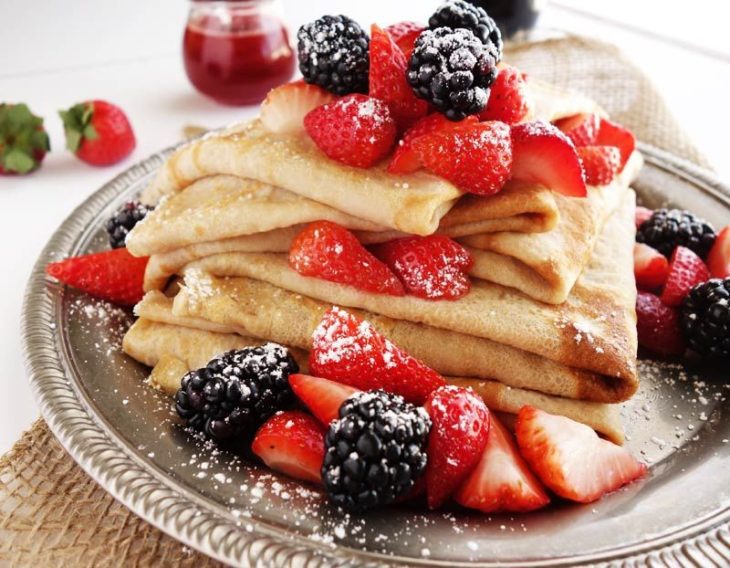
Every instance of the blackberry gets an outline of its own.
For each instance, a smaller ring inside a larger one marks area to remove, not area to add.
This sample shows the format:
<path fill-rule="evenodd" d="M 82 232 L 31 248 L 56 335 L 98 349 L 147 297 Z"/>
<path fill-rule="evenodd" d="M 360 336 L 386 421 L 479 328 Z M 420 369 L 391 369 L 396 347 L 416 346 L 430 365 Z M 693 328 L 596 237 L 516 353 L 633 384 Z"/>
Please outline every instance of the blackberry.
<path fill-rule="evenodd" d="M 417 39 L 409 63 L 407 74 L 408 81 L 417 96 L 430 102 L 450 120 L 459 121 L 469 115 L 478 114 L 486 105 L 489 94 L 489 88 L 495 80 L 497 72 L 496 61 L 486 48 L 470 30 L 444 27 L 425 31 Z"/>
<path fill-rule="evenodd" d="M 691 348 L 702 355 L 710 357 L 730 359 L 730 276 L 723 279 L 714 278 L 695 286 L 685 298 L 682 303 L 681 310 L 681 322 L 682 330 Z"/>
<path fill-rule="evenodd" d="M 277 411 L 290 405 L 295 400 L 288 381 L 289 375 L 299 372 L 298 365 L 285 347 L 274 343 L 268 343 L 262 346 L 230 351 L 213 359 L 204 367 L 186 374 L 175 397 L 175 406 L 178 414 L 192 427 L 219 441 L 244 434 L 248 429 L 256 427 Z"/>
<path fill-rule="evenodd" d="M 344 95 L 350 93 L 368 93 L 369 79 L 369 38 L 363 29 L 354 21 L 344 15 L 334 16 L 326 15 L 301 27 L 298 31 L 298 56 L 300 70 L 306 82 L 316 84 L 338 95 Z"/>
<path fill-rule="evenodd" d="M 133 200 L 124 204 L 106 223 L 106 230 L 109 236 L 110 247 L 114 249 L 124 247 L 127 234 L 154 208 Z"/>
<path fill-rule="evenodd" d="M 359 393 L 344 402 L 339 411 L 340 418 L 332 423 L 325 438 L 326 451 L 322 469 L 322 477 L 327 493 L 332 501 L 347 511 L 360 512 L 391 503 L 397 498 L 408 493 L 425 470 L 427 461 L 426 448 L 431 422 L 424 409 L 405 402 L 402 397 L 379 390 Z"/>
<path fill-rule="evenodd" d="M 469 29 L 488 48 L 496 63 L 500 62 L 502 57 L 503 43 L 500 30 L 495 22 L 484 9 L 464 0 L 450 0 L 440 6 L 429 19 L 429 28 L 434 29 L 440 27 L 448 27 L 454 29 L 460 28 Z"/>
<path fill-rule="evenodd" d="M 707 256 L 716 238 L 715 230 L 711 224 L 687 211 L 675 209 L 658 209 L 637 229 L 636 241 L 653 247 L 665 256 L 670 257 L 674 249 L 678 246 L 683 246 L 692 250 L 703 259 Z"/>

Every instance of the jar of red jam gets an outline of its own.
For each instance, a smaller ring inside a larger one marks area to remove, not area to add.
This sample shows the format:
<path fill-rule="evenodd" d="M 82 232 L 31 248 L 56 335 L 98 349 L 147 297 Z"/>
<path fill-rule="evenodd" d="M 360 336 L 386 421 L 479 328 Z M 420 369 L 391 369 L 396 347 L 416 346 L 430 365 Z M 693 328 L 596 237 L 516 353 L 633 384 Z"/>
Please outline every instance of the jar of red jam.
<path fill-rule="evenodd" d="M 280 0 L 192 0 L 183 42 L 183 54 L 186 73 L 197 90 L 221 103 L 232 105 L 256 104 L 262 100 L 270 89 L 291 79 L 295 66 L 295 56 L 290 44 L 288 32 L 281 16 Z"/>

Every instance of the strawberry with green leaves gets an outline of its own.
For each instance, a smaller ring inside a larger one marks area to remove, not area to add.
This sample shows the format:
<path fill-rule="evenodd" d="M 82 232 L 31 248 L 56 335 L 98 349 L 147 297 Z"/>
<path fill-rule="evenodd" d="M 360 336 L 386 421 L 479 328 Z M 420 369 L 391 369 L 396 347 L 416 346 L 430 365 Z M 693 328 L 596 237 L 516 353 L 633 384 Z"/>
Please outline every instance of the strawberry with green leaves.
<path fill-rule="evenodd" d="M 33 114 L 26 104 L 8 104 L 2 103 L 0 107 L 0 174 L 28 174 L 39 167 L 50 147 L 49 138 L 43 126 L 43 119 Z"/>

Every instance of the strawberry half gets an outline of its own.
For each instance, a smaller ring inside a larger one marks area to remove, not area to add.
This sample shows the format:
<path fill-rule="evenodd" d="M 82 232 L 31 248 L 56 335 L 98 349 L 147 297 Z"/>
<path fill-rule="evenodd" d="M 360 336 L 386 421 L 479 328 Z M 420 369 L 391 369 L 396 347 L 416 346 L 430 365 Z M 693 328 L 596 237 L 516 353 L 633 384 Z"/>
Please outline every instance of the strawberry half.
<path fill-rule="evenodd" d="M 694 286 L 710 279 L 711 275 L 709 270 L 700 257 L 691 250 L 682 246 L 677 246 L 673 252 L 669 262 L 669 270 L 664 289 L 661 295 L 661 301 L 667 306 L 679 306 L 683 300 Z"/>
<path fill-rule="evenodd" d="M 637 229 L 646 221 L 653 215 L 653 210 L 647 208 L 642 206 L 636 206 L 635 215 L 635 223 Z"/>
<path fill-rule="evenodd" d="M 400 280 L 408 294 L 431 300 L 454 300 L 466 295 L 470 291 L 471 283 L 468 272 L 473 265 L 473 258 L 463 246 L 444 235 L 432 235 L 425 237 L 406 237 L 378 245 L 371 248 L 376 257 L 385 263 Z"/>
<path fill-rule="evenodd" d="M 306 83 L 302 79 L 276 87 L 270 91 L 261 105 L 260 118 L 264 127 L 271 132 L 278 133 L 294 133 L 304 130 L 304 117 L 313 109 L 333 101 L 335 96 L 318 86 Z"/>
<path fill-rule="evenodd" d="M 484 450 L 476 467 L 454 495 L 455 501 L 463 506 L 486 513 L 509 512 L 527 512 L 542 508 L 548 504 L 550 500 L 542 485 L 533 474 L 518 451 L 512 436 L 495 416 L 491 415 L 490 433 Z"/>
<path fill-rule="evenodd" d="M 380 261 L 367 250 L 349 230 L 335 223 L 327 221 L 317 221 L 306 226 L 293 240 L 289 253 L 289 265 L 301 275 L 319 278 L 355 287 L 359 289 L 375 293 L 401 296 L 405 294 L 402 284 L 386 265 Z"/>
<path fill-rule="evenodd" d="M 680 315 L 678 309 L 665 305 L 656 295 L 646 292 L 637 293 L 636 307 L 638 344 L 654 353 L 662 356 L 681 355 L 685 350 L 685 342 L 680 325 Z"/>
<path fill-rule="evenodd" d="M 362 391 L 344 384 L 326 379 L 303 374 L 294 374 L 289 376 L 289 383 L 294 393 L 299 399 L 323 425 L 328 426 L 331 422 L 339 417 L 339 410 L 343 402 L 353 395 Z"/>
<path fill-rule="evenodd" d="M 97 297 L 120 305 L 131 306 L 139 302 L 144 295 L 143 284 L 145 270 L 148 262 L 148 257 L 134 257 L 124 248 L 119 248 L 98 253 L 69 258 L 61 261 L 49 263 L 46 268 L 47 274 L 55 278 L 61 282 Z"/>
<path fill-rule="evenodd" d="M 555 121 L 555 125 L 573 142 L 576 147 L 591 146 L 596 144 L 596 140 L 600 126 L 600 116 L 592 113 L 583 113 Z"/>
<path fill-rule="evenodd" d="M 385 102 L 389 107 L 400 129 L 404 130 L 428 113 L 428 103 L 416 97 L 406 78 L 408 62 L 400 48 L 387 32 L 373 24 L 371 28 L 369 80 L 369 95 Z"/>
<path fill-rule="evenodd" d="M 730 225 L 722 229 L 718 235 L 707 257 L 707 265 L 713 278 L 724 278 L 730 276 Z"/>
<path fill-rule="evenodd" d="M 608 185 L 614 179 L 620 168 L 621 157 L 620 150 L 614 146 L 585 146 L 577 148 L 577 152 L 584 172 L 586 183 L 591 186 L 601 186 Z"/>
<path fill-rule="evenodd" d="M 634 272 L 637 288 L 645 290 L 653 290 L 661 288 L 666 281 L 669 270 L 669 263 L 664 255 L 646 244 L 640 243 L 635 243 L 634 248 Z"/>
<path fill-rule="evenodd" d="M 511 130 L 513 156 L 512 177 L 518 180 L 542 185 L 565 196 L 584 197 L 587 193 L 582 167 L 574 144 L 556 127 L 546 122 L 539 121 L 514 125 Z"/>
<path fill-rule="evenodd" d="M 500 69 L 496 79 L 491 88 L 487 104 L 483 111 L 479 115 L 479 120 L 495 120 L 504 122 L 508 124 L 516 124 L 525 118 L 530 110 L 530 102 L 527 97 L 525 75 L 517 69 L 508 65 L 506 65 Z"/>
<path fill-rule="evenodd" d="M 0 107 L 0 175 L 17 174 L 26 174 L 32 172 L 40 166 L 46 154 L 50 149 L 50 143 L 48 135 L 43 125 L 43 118 L 33 114 L 26 104 L 8 104 L 2 103 Z"/>
<path fill-rule="evenodd" d="M 341 309 L 334 307 L 326 312 L 313 335 L 313 344 L 309 359 L 310 370 L 313 374 L 364 390 L 382 389 L 403 396 L 407 401 L 421 405 L 433 391 L 445 384 L 444 379 L 437 373 L 402 350 L 375 330 L 369 322 L 363 321 Z"/>
<path fill-rule="evenodd" d="M 385 30 L 402 51 L 407 61 L 410 57 L 414 47 L 415 42 L 419 35 L 425 30 L 424 26 L 418 23 L 409 21 L 405 21 L 387 26 Z"/>
<path fill-rule="evenodd" d="M 428 444 L 428 461 L 425 474 L 428 506 L 435 510 L 445 502 L 477 464 L 487 443 L 490 429 L 490 413 L 482 399 L 470 389 L 448 385 L 432 392 L 425 406 L 431 418 L 432 424 Z"/>
<path fill-rule="evenodd" d="M 498 193 L 509 178 L 512 165 L 512 147 L 508 125 L 497 121 L 462 125 L 451 130 L 431 132 L 415 139 L 413 145 L 421 163 L 433 173 L 450 181 L 464 191 L 486 196 Z"/>
<path fill-rule="evenodd" d="M 251 449 L 269 468 L 294 478 L 319 484 L 321 483 L 321 469 L 325 452 L 324 438 L 326 433 L 324 426 L 310 415 L 300 411 L 280 411 L 267 420 L 258 430 L 252 443 Z"/>
<path fill-rule="evenodd" d="M 622 126 L 607 119 L 601 118 L 599 129 L 595 142 L 596 145 L 602 145 L 615 146 L 619 148 L 621 155 L 621 161 L 619 171 L 622 171 L 631 154 L 634 152 L 636 144 L 635 138 L 632 132 Z"/>
<path fill-rule="evenodd" d="M 561 497 L 583 503 L 593 502 L 608 493 L 644 476 L 647 470 L 646 466 L 637 460 L 625 449 L 599 437 L 590 427 L 565 417 L 553 415 L 530 406 L 524 406 L 519 411 L 516 426 L 516 437 L 521 453 L 532 469 L 546 486 Z"/>

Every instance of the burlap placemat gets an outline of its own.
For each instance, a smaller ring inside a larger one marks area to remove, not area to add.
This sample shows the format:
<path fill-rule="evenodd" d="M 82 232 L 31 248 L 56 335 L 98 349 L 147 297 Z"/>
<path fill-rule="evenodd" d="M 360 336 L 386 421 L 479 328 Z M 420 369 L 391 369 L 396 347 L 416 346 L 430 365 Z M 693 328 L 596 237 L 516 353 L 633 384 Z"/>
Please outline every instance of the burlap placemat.
<path fill-rule="evenodd" d="M 10 452 L 0 459 L 0 564 L 4 566 L 175 566 L 200 568 L 219 565 L 203 555 L 189 549 L 141 520 L 112 498 L 82 471 L 54 438 L 43 421 L 39 420 L 21 438 Z M 512 47 L 508 52 L 507 61 L 534 76 L 562 86 L 582 91 L 596 99 L 616 120 L 632 129 L 640 139 L 702 165 L 708 165 L 669 114 L 660 95 L 645 76 L 613 46 L 583 38 L 569 37 Z"/>

